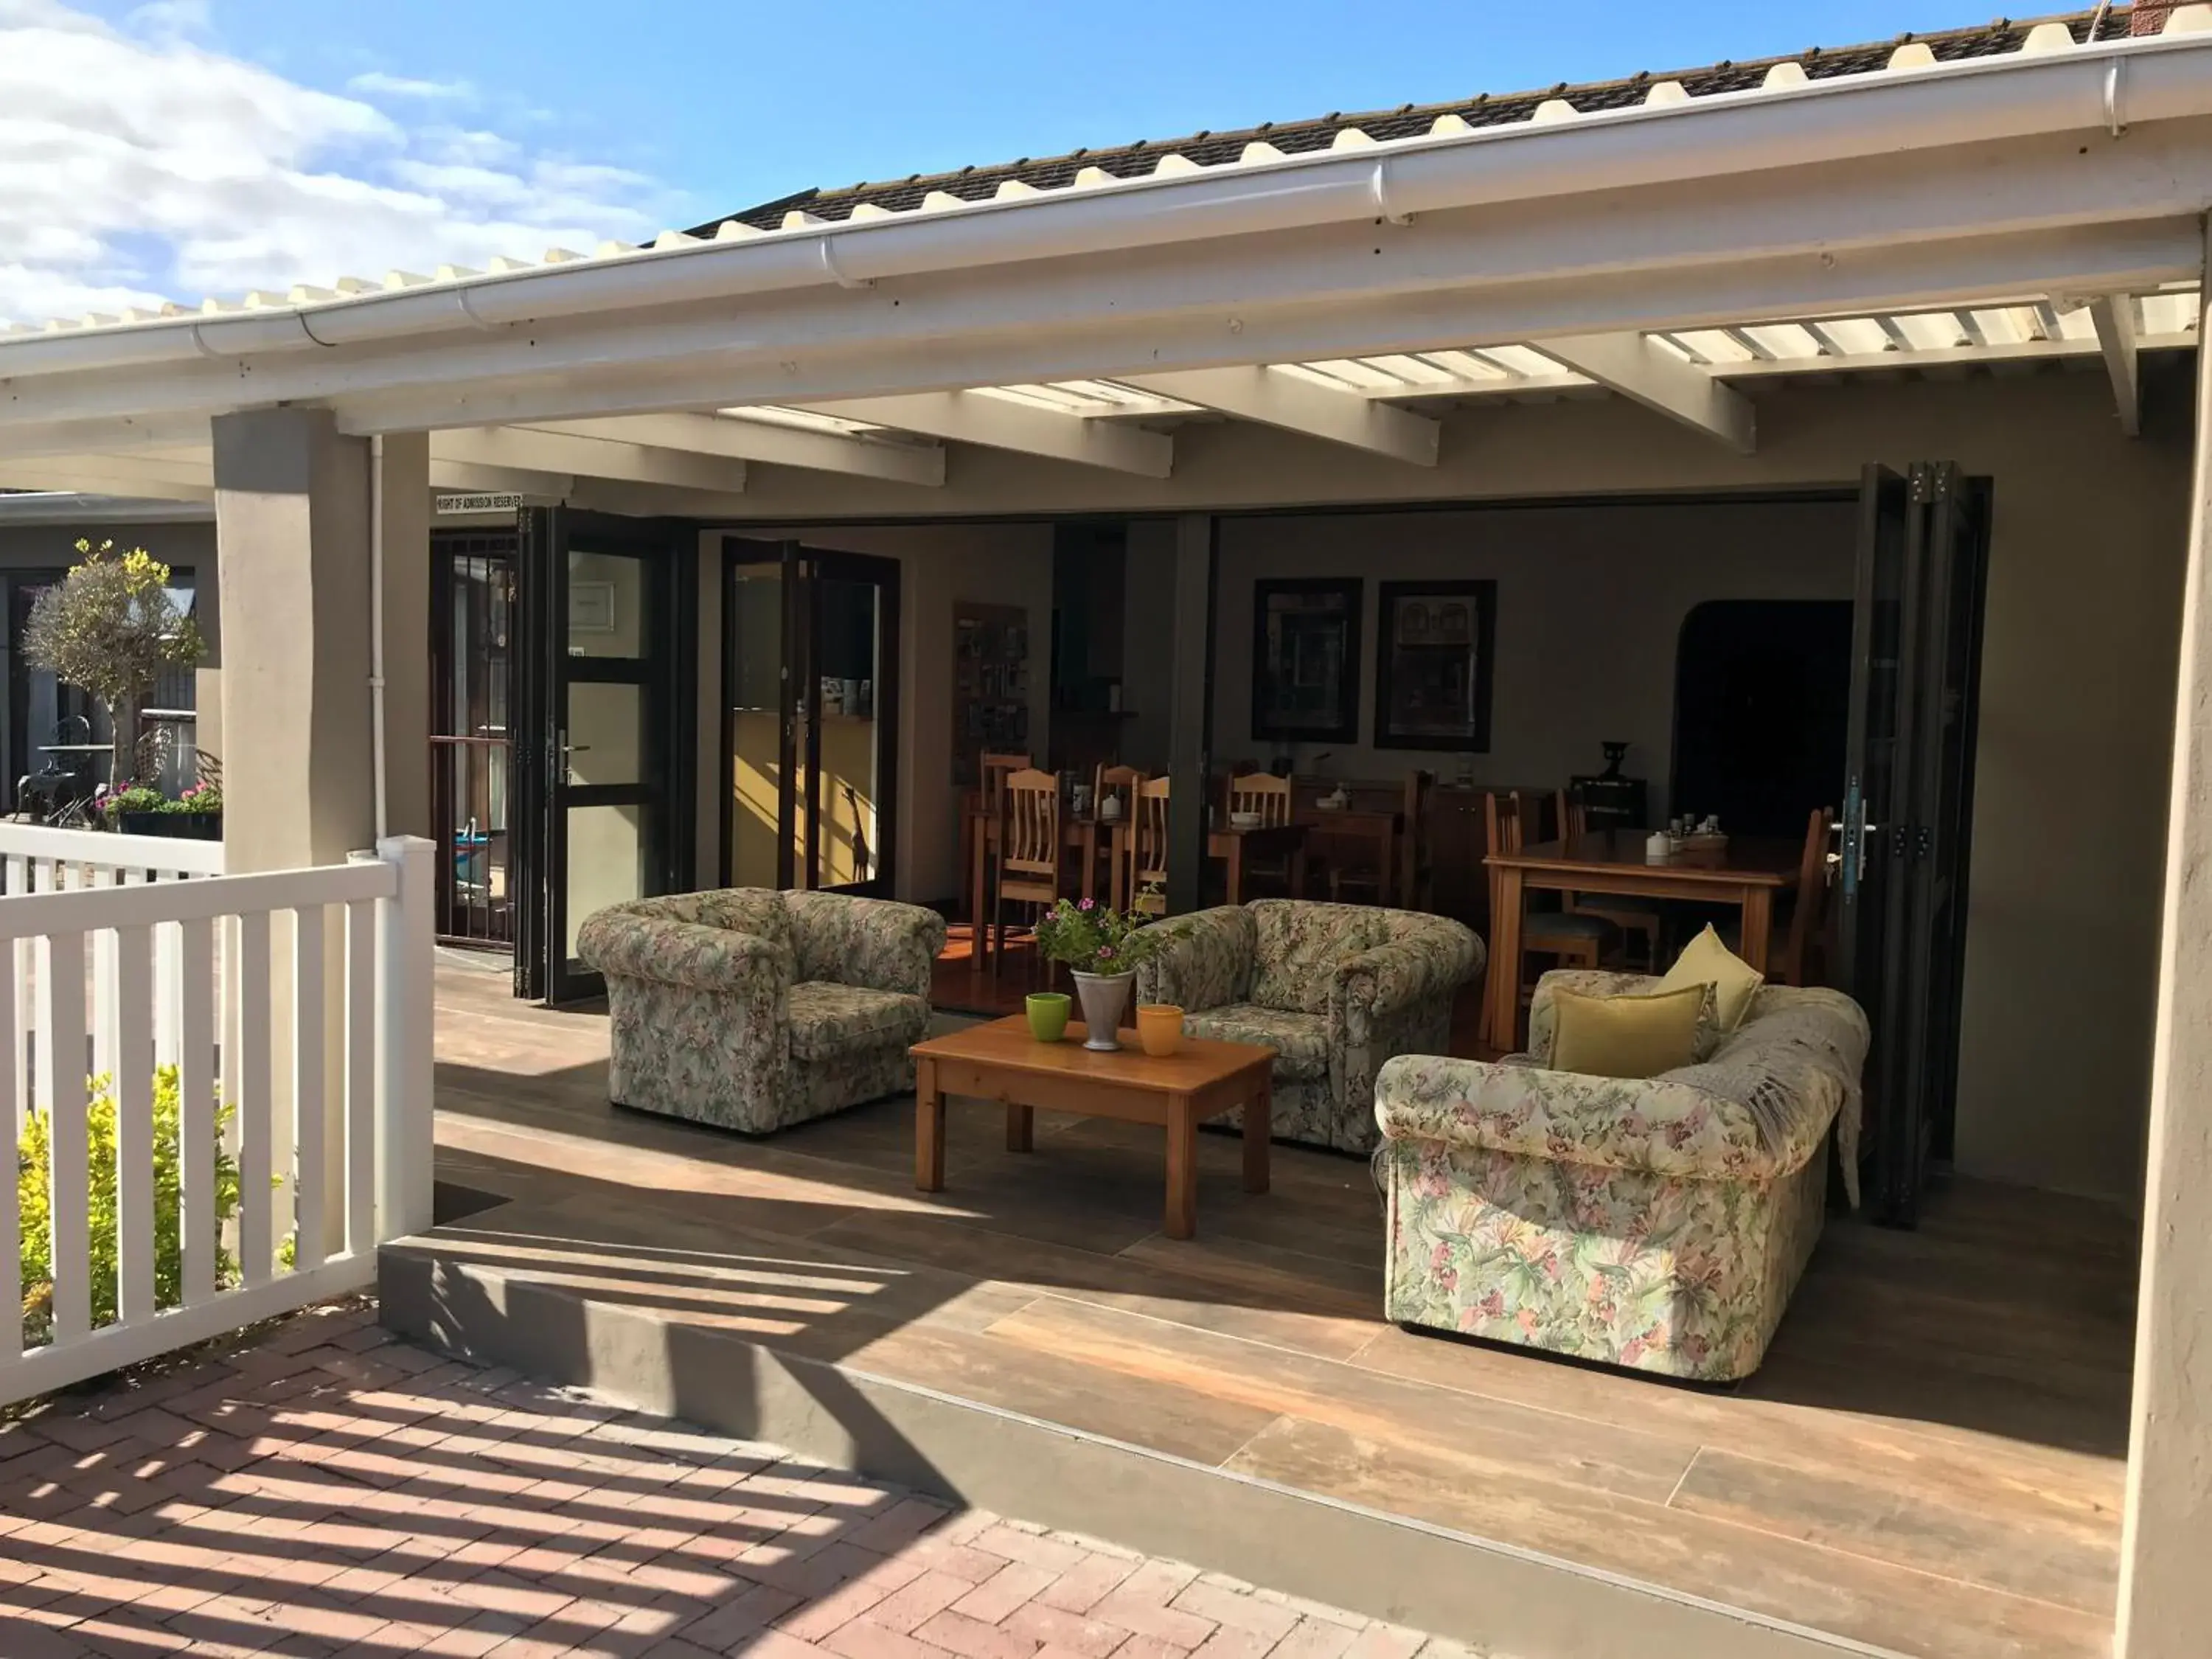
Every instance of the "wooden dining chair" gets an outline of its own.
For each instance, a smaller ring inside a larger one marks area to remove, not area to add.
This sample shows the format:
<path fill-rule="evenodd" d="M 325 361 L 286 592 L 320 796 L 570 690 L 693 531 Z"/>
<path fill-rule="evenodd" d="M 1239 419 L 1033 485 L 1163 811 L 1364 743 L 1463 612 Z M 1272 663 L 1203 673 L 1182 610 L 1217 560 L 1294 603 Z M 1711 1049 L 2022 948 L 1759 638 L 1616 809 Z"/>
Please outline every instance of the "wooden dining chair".
<path fill-rule="evenodd" d="M 1093 815 L 1101 815 L 1109 797 L 1119 802 L 1118 815 L 1110 827 L 1102 816 L 1097 821 L 1097 856 L 1107 876 L 1104 888 L 1115 908 L 1127 908 L 1120 881 L 1124 872 L 1116 860 L 1115 834 L 1126 836 L 1135 817 L 1135 791 L 1146 775 L 1135 767 L 1101 763 L 1094 769 L 1091 797 Z"/>
<path fill-rule="evenodd" d="M 1493 952 L 1487 971 L 1514 973 L 1520 1006 L 1530 1001 L 1534 985 L 1524 972 L 1528 957 L 1547 957 L 1561 968 L 1595 969 L 1615 930 L 1604 917 L 1539 908 L 1525 904 L 1521 930 L 1521 962 L 1501 963 Z M 1484 797 L 1487 850 L 1510 854 L 1521 852 L 1528 843 L 1527 825 L 1537 809 L 1516 792 L 1502 796 L 1492 792 Z M 1489 1047 L 1506 1047 L 1516 1034 L 1495 1032 L 1487 996 L 1480 1041 Z M 1496 939 L 1496 919 L 1503 907 L 1500 882 L 1493 872 L 1489 885 L 1492 936 Z"/>
<path fill-rule="evenodd" d="M 1041 908 L 1055 903 L 1063 894 L 1064 855 L 1059 781 L 1054 775 L 1036 769 L 1008 772 L 1004 780 L 999 828 L 1000 849 L 993 897 L 993 926 L 1003 945 L 1005 906 L 1010 902 Z"/>
<path fill-rule="evenodd" d="M 1327 874 L 1332 899 L 1361 899 L 1369 895 L 1374 902 L 1419 910 L 1434 910 L 1434 867 L 1426 825 L 1436 776 L 1432 771 L 1415 769 L 1407 774 L 1400 811 L 1403 821 L 1390 854 L 1395 868 L 1385 869 L 1377 863 L 1332 865 Z"/>
<path fill-rule="evenodd" d="M 1134 816 L 1128 843 L 1128 860 L 1125 888 L 1130 909 L 1156 915 L 1166 915 L 1165 885 L 1167 878 L 1170 779 L 1164 776 L 1140 781 L 1134 788 Z"/>
<path fill-rule="evenodd" d="M 1566 913 L 1596 916 L 1613 925 L 1625 936 L 1633 934 L 1642 940 L 1643 966 L 1656 973 L 1666 915 L 1664 901 L 1637 896 L 1570 893 L 1563 896 L 1563 908 Z M 1554 795 L 1555 817 L 1561 839 L 1571 848 L 1588 833 L 1583 806 L 1563 789 Z"/>
<path fill-rule="evenodd" d="M 1227 782 L 1226 805 L 1229 814 L 1256 813 L 1261 828 L 1278 828 L 1288 825 L 1292 820 L 1292 787 L 1291 779 L 1257 770 L 1233 775 Z M 1278 886 L 1288 896 L 1301 897 L 1304 896 L 1293 890 L 1291 858 L 1287 854 L 1260 861 L 1244 860 L 1241 866 L 1243 881 L 1249 885 L 1255 878 L 1262 884 Z"/>

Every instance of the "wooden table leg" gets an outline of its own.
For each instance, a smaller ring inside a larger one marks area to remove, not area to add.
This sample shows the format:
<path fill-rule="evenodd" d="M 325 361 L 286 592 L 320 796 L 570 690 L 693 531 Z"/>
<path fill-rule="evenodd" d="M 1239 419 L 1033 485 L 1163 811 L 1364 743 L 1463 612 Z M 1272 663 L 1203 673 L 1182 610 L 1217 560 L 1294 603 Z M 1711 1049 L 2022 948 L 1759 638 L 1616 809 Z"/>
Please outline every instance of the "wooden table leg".
<path fill-rule="evenodd" d="M 1524 891 L 1521 871 L 1508 866 L 1497 871 L 1497 900 L 1492 918 L 1492 939 L 1488 968 L 1487 990 L 1491 1000 L 1491 1040 L 1502 1049 L 1511 1050 L 1518 1048 L 1519 992 L 1522 921 Z"/>
<path fill-rule="evenodd" d="M 1031 1107 L 1010 1101 L 1006 1103 L 1006 1145 L 1009 1152 L 1025 1153 L 1033 1151 L 1034 1132 L 1034 1110 Z"/>
<path fill-rule="evenodd" d="M 1265 1194 L 1269 1190 L 1272 1119 L 1272 1067 L 1261 1073 L 1252 1098 L 1246 1104 L 1243 1116 L 1243 1136 L 1244 1189 L 1249 1194 Z"/>
<path fill-rule="evenodd" d="M 1744 887 L 1741 897 L 1741 933 L 1738 953 L 1747 965 L 1763 974 L 1767 970 L 1771 924 L 1771 890 L 1763 885 Z"/>
<path fill-rule="evenodd" d="M 1109 830 L 1109 902 L 1116 911 L 1127 909 L 1130 900 L 1127 886 L 1127 830 L 1121 823 L 1115 823 Z"/>
<path fill-rule="evenodd" d="M 1166 1127 L 1166 1203 L 1164 1231 L 1168 1237 L 1185 1241 L 1194 1236 L 1196 1194 L 1196 1127 L 1191 1097 L 1185 1093 L 1170 1096 Z"/>
<path fill-rule="evenodd" d="M 1307 888 L 1307 855 L 1304 842 L 1302 838 L 1292 848 L 1289 860 L 1289 874 L 1291 896 L 1303 900 L 1309 896 Z"/>
<path fill-rule="evenodd" d="M 1232 833 L 1228 836 L 1225 859 L 1226 903 L 1234 908 L 1242 902 L 1241 895 L 1242 861 L 1243 836 Z"/>
<path fill-rule="evenodd" d="M 945 1109 L 938 1089 L 933 1060 L 925 1058 L 918 1061 L 916 1084 L 916 1122 L 915 1185 L 920 1191 L 933 1192 L 944 1190 L 945 1139 Z"/>
<path fill-rule="evenodd" d="M 1097 831 L 1095 823 L 1085 819 L 1079 826 L 1079 848 L 1082 866 L 1081 896 L 1087 900 L 1096 900 Z"/>

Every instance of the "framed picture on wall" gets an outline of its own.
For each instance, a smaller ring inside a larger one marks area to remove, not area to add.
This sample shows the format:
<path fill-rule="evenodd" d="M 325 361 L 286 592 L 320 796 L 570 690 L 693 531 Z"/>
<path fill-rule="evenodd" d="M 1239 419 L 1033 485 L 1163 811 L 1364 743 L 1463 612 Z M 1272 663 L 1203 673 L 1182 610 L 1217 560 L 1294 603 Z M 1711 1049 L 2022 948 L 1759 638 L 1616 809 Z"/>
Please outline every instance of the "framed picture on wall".
<path fill-rule="evenodd" d="M 1255 619 L 1251 698 L 1253 738 L 1276 741 L 1357 741 L 1363 582 L 1358 579 L 1260 580 L 1255 583 Z"/>
<path fill-rule="evenodd" d="M 1489 750 L 1497 582 L 1486 580 L 1380 583 L 1380 628 L 1373 746 L 1485 753 Z"/>

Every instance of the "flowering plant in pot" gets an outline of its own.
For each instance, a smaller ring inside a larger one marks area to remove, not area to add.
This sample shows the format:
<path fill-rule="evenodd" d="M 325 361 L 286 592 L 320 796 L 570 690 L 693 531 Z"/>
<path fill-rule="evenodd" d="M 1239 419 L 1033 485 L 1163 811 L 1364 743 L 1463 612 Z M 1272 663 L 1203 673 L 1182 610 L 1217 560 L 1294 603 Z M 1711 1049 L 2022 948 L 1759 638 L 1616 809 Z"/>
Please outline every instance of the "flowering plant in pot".
<path fill-rule="evenodd" d="M 1120 1047 L 1115 1035 L 1139 963 L 1152 954 L 1159 941 L 1136 912 L 1118 910 L 1086 897 L 1079 901 L 1060 900 L 1039 920 L 1035 931 L 1039 951 L 1047 959 L 1068 966 L 1074 979 L 1087 1030 L 1086 1048 L 1109 1051 Z"/>

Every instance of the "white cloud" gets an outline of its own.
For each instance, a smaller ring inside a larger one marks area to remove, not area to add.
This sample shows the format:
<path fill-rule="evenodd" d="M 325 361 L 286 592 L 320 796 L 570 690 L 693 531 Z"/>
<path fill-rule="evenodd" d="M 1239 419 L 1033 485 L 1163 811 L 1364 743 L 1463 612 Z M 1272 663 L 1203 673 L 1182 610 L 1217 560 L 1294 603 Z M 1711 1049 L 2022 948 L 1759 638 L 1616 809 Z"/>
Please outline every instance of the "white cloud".
<path fill-rule="evenodd" d="M 380 70 L 355 75 L 348 82 L 349 89 L 365 95 L 433 100 L 467 100 L 475 98 L 475 88 L 466 80 L 444 82 L 395 76 Z"/>
<path fill-rule="evenodd" d="M 417 124 L 367 99 L 316 90 L 186 37 L 204 21 L 204 7 L 182 0 L 143 8 L 119 29 L 56 0 L 0 0 L 0 319 L 23 321 L 290 285 L 453 262 L 479 266 L 498 253 L 533 258 L 551 245 L 587 246 L 604 236 L 640 239 L 684 215 L 682 203 L 647 176 L 450 123 Z M 462 84 L 361 76 L 355 88 L 416 104 L 432 94 L 398 88 Z M 431 99 L 450 111 L 457 96 Z"/>

